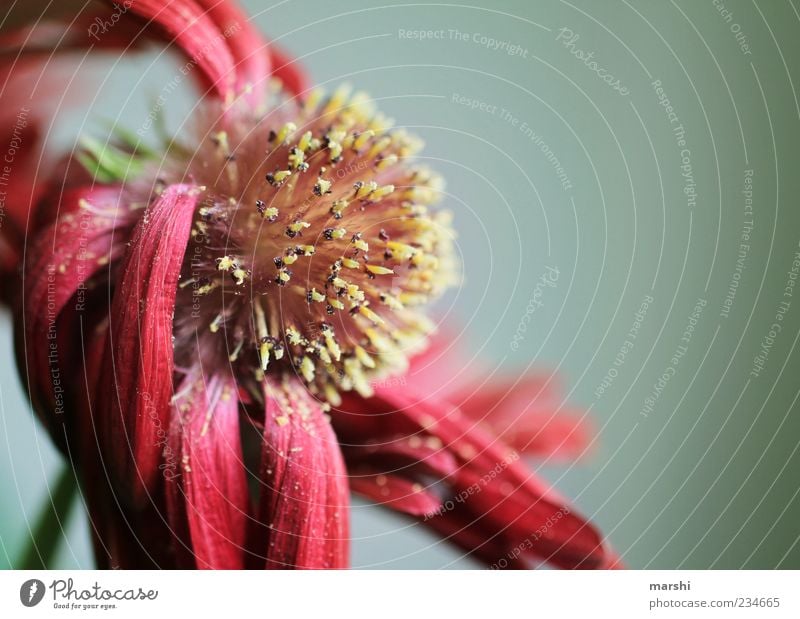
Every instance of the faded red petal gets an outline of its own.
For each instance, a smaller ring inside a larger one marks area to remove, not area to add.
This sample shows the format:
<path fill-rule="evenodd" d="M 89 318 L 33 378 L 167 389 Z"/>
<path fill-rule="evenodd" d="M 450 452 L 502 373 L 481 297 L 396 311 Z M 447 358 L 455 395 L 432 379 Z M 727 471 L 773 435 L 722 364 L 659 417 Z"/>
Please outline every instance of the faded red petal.
<path fill-rule="evenodd" d="M 205 9 L 208 15 L 225 38 L 233 59 L 235 70 L 235 90 L 237 94 L 244 93 L 252 105 L 257 105 L 263 100 L 264 82 L 271 74 L 271 62 L 267 50 L 267 41 L 250 22 L 250 18 L 234 1 L 206 0 L 198 0 L 198 4 Z"/>
<path fill-rule="evenodd" d="M 427 526 L 438 532 L 441 537 L 449 542 L 466 551 L 466 555 L 494 569 L 526 569 L 528 566 L 521 551 L 517 553 L 513 550 L 514 545 L 506 536 L 493 534 L 476 519 L 473 511 L 464 504 L 455 502 L 451 499 L 447 499 L 438 515 L 424 520 Z"/>
<path fill-rule="evenodd" d="M 164 515 L 165 509 L 160 500 L 137 509 L 129 509 L 125 497 L 117 495 L 100 461 L 82 463 L 81 471 L 83 495 L 88 509 L 90 530 L 98 569 L 175 569 L 179 567 L 174 558 L 174 539 Z"/>
<path fill-rule="evenodd" d="M 441 507 L 441 500 L 433 494 L 425 490 L 421 484 L 391 474 L 361 475 L 351 473 L 350 486 L 353 491 L 366 497 L 378 504 L 403 513 L 414 516 L 425 516 L 435 514 Z"/>
<path fill-rule="evenodd" d="M 5 133 L 0 139 L 0 144 L 4 150 L 5 156 L 2 188 L 3 206 L 0 216 L 0 234 L 7 236 L 3 230 L 5 225 L 10 224 L 14 232 L 24 230 L 27 223 L 27 215 L 32 206 L 41 196 L 41 183 L 37 183 L 37 169 L 41 152 L 40 130 L 37 124 L 31 119 L 30 108 L 23 105 L 17 107 L 10 101 L 4 100 L 3 111 L 0 115 L 0 123 Z"/>
<path fill-rule="evenodd" d="M 24 57 L 39 55 L 45 60 L 55 52 L 82 51 L 89 47 L 102 49 L 128 47 L 142 40 L 136 38 L 141 31 L 140 25 L 131 20 L 121 19 L 101 32 L 104 23 L 109 24 L 112 16 L 117 9 L 94 5 L 83 10 L 77 15 L 72 14 L 55 17 L 49 17 L 50 8 L 47 9 L 48 15 L 28 24 L 0 33 L 0 55 L 4 56 L 5 64 L 12 65 Z"/>
<path fill-rule="evenodd" d="M 389 508 L 414 516 L 423 516 L 432 514 L 441 508 L 441 499 L 424 484 L 425 480 L 444 478 L 456 472 L 457 464 L 451 453 L 444 449 L 440 440 L 432 436 L 415 435 L 408 437 L 398 437 L 391 441 L 373 442 L 363 445 L 342 447 L 350 477 L 350 487 L 353 491 Z"/>
<path fill-rule="evenodd" d="M 185 532 L 191 563 L 183 567 L 207 569 L 242 569 L 244 565 L 244 548 L 249 509 L 249 498 L 241 444 L 238 402 L 235 383 L 231 377 L 211 376 L 206 384 L 199 370 L 189 374 L 178 389 L 180 395 L 175 402 L 170 430 L 170 447 L 164 452 L 163 474 L 167 482 L 168 504 L 171 522 L 176 533 Z"/>
<path fill-rule="evenodd" d="M 175 0 L 168 2 L 149 0 L 133 0 L 129 8 L 118 2 L 110 2 L 108 7 L 93 7 L 74 17 L 44 20 L 0 34 L 0 91 L 4 104 L 0 110 L 0 123 L 6 132 L 0 143 L 8 145 L 13 138 L 20 144 L 6 188 L 5 208 L 0 220 L 0 277 L 7 278 L 17 268 L 23 238 L 32 232 L 29 224 L 40 219 L 28 217 L 41 195 L 53 162 L 39 135 L 39 129 L 55 113 L 56 107 L 73 106 L 81 99 L 77 94 L 82 85 L 74 78 L 79 64 L 85 61 L 84 51 L 90 49 L 105 52 L 112 50 L 132 51 L 151 39 L 151 34 L 133 14 L 141 15 L 166 32 L 189 58 L 187 68 L 199 67 L 192 74 L 211 86 L 220 98 L 228 100 L 243 93 L 252 105 L 260 103 L 265 95 L 263 82 L 270 74 L 274 56 L 277 67 L 276 74 L 292 92 L 299 93 L 307 88 L 300 66 L 266 42 L 235 2 L 215 0 Z M 8 297 L 7 286 L 4 281 L 0 295 Z M 16 118 L 21 111 L 25 117 L 21 122 Z"/>
<path fill-rule="evenodd" d="M 428 393 L 436 397 L 444 398 L 462 388 L 467 388 L 476 380 L 487 377 L 482 362 L 474 355 L 470 355 L 459 342 L 459 335 L 444 328 L 439 328 L 429 339 L 425 348 L 412 357 L 405 377 L 420 393 Z"/>
<path fill-rule="evenodd" d="M 591 422 L 586 414 L 565 406 L 561 384 L 557 376 L 544 372 L 530 372 L 518 377 L 498 375 L 477 358 L 470 359 L 452 333 L 445 331 L 432 337 L 427 349 L 412 359 L 406 379 L 420 393 L 427 393 L 449 402 L 514 448 L 525 454 L 558 461 L 571 460 L 586 455 L 594 433 Z"/>
<path fill-rule="evenodd" d="M 438 510 L 441 504 L 441 499 L 421 483 L 425 479 L 442 479 L 457 471 L 457 465 L 451 453 L 444 449 L 440 440 L 434 437 L 416 434 L 408 437 L 402 436 L 382 442 L 371 442 L 364 445 L 352 445 L 342 446 L 348 468 L 351 489 L 376 502 L 405 513 L 418 516 L 430 514 Z"/>
<path fill-rule="evenodd" d="M 188 185 L 173 185 L 166 188 L 138 222 L 123 264 L 111 307 L 109 332 L 102 377 L 99 382 L 98 404 L 103 424 L 101 438 L 105 454 L 119 478 L 140 501 L 157 480 L 160 456 L 166 441 L 173 384 L 173 367 L 172 326 L 177 284 L 199 193 L 197 189 Z"/>
<path fill-rule="evenodd" d="M 24 286 L 17 314 L 17 354 L 19 367 L 35 408 L 57 442 L 65 440 L 63 430 L 56 431 L 71 415 L 67 401 L 84 387 L 83 377 L 78 375 L 80 367 L 72 360 L 85 358 L 79 339 L 82 327 L 89 336 L 95 325 L 87 311 L 87 283 L 104 265 L 115 259 L 118 249 L 112 243 L 114 229 L 127 223 L 126 214 L 113 217 L 120 194 L 119 187 L 90 188 L 86 187 L 67 192 L 64 197 L 62 214 L 57 221 L 41 230 L 28 248 L 22 279 Z M 100 216 L 81 206 L 89 204 L 99 209 L 110 208 L 108 216 Z"/>
<path fill-rule="evenodd" d="M 170 36 L 192 64 L 197 66 L 220 99 L 231 102 L 237 93 L 236 59 L 232 53 L 225 34 L 214 20 L 216 12 L 212 13 L 193 0 L 174 0 L 167 2 L 160 0 L 130 0 L 129 11 L 162 28 Z M 217 12 L 226 13 L 226 9 L 221 9 Z"/>
<path fill-rule="evenodd" d="M 287 379 L 280 384 L 268 382 L 264 388 L 265 410 L 261 470 L 260 474 L 261 488 L 257 523 L 251 534 L 251 549 L 255 556 L 256 567 L 302 569 L 326 569 L 347 567 L 349 559 L 349 498 L 348 483 L 342 457 L 336 438 L 320 405 L 297 380 Z"/>
<path fill-rule="evenodd" d="M 441 440 L 422 433 L 409 436 L 400 435 L 385 441 L 370 441 L 363 445 L 344 445 L 343 450 L 346 454 L 348 462 L 375 468 L 384 467 L 385 472 L 403 473 L 411 469 L 424 474 L 442 477 L 452 474 L 457 468 L 455 460 L 449 452 L 442 448 Z"/>
<path fill-rule="evenodd" d="M 532 374 L 517 378 L 491 378 L 484 383 L 474 383 L 468 388 L 463 388 L 449 395 L 448 399 L 474 420 L 481 422 L 494 434 L 522 453 L 558 460 L 573 460 L 584 455 L 589 448 L 594 433 L 588 419 L 580 413 L 564 409 L 564 402 L 558 395 L 557 380 L 552 376 Z"/>
<path fill-rule="evenodd" d="M 76 95 L 83 85 L 80 77 L 76 77 L 76 70 L 87 59 L 79 52 L 91 47 L 103 50 L 125 47 L 129 49 L 138 30 L 130 20 L 123 20 L 101 38 L 95 39 L 86 33 L 94 21 L 107 19 L 111 12 L 94 10 L 68 19 L 47 19 L 0 34 L 0 95 L 4 103 L 0 110 L 0 125 L 5 133 L 0 141 L 12 156 L 4 188 L 6 193 L 4 217 L 12 221 L 20 238 L 31 233 L 29 215 L 41 196 L 52 169 L 52 158 L 45 148 L 46 138 L 42 130 L 58 109 L 74 105 Z M 13 245 L 14 241 L 8 238 L 13 226 L 0 224 L 0 244 Z"/>
<path fill-rule="evenodd" d="M 21 254 L 21 247 L 22 243 L 21 236 L 10 221 L 5 223 L 3 232 L 0 236 L 0 303 L 10 303 L 10 301 L 15 294 L 18 286 L 17 270 Z"/>
<path fill-rule="evenodd" d="M 446 402 L 422 396 L 408 384 L 398 388 L 378 387 L 376 397 L 361 403 L 353 398 L 347 399 L 350 414 L 335 413 L 336 428 L 352 442 L 359 432 L 363 436 L 380 436 L 382 432 L 415 434 L 424 431 L 438 438 L 459 464 L 458 470 L 444 480 L 449 487 L 448 495 L 442 497 L 444 506 L 449 508 L 424 522 L 441 531 L 447 531 L 452 541 L 489 563 L 504 558 L 522 544 L 521 556 L 536 557 L 563 567 L 602 567 L 607 557 L 602 539 L 592 526 L 574 513 L 559 496 L 536 478 L 509 447 L 477 426 L 474 421 Z"/>

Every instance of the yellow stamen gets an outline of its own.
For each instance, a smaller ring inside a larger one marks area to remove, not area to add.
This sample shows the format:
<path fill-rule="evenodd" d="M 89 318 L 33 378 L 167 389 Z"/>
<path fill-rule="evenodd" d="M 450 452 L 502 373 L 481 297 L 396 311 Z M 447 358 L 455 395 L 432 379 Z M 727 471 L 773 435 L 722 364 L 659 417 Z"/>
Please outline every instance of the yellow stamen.
<path fill-rule="evenodd" d="M 278 132 L 276 138 L 277 144 L 282 144 L 296 131 L 297 127 L 293 122 L 287 122 Z"/>
<path fill-rule="evenodd" d="M 311 382 L 314 380 L 314 376 L 315 368 L 314 364 L 308 356 L 304 356 L 300 364 L 300 371 L 302 375 L 307 382 Z"/>
<path fill-rule="evenodd" d="M 375 324 L 384 324 L 384 320 L 377 314 L 375 312 L 365 305 L 359 306 L 359 312 L 370 320 Z"/>
<path fill-rule="evenodd" d="M 231 257 L 226 255 L 219 259 L 217 265 L 218 270 L 223 271 L 228 271 L 236 266 L 236 261 Z"/>
<path fill-rule="evenodd" d="M 354 140 L 353 147 L 356 151 L 360 151 L 375 134 L 375 132 L 371 130 L 367 130 L 359 134 L 358 137 Z"/>
<path fill-rule="evenodd" d="M 312 131 L 306 131 L 303 135 L 297 145 L 297 148 L 302 152 L 307 151 L 311 143 L 312 139 Z"/>
<path fill-rule="evenodd" d="M 385 267 L 377 265 L 367 264 L 366 267 L 367 271 L 373 274 L 378 275 L 394 274 L 394 271 L 390 268 Z"/>

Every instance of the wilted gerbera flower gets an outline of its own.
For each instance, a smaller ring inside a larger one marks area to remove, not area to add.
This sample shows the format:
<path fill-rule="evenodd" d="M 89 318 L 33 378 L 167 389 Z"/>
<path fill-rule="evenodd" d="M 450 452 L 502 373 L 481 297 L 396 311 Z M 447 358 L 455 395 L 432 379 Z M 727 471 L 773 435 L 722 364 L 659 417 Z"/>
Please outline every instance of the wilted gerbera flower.
<path fill-rule="evenodd" d="M 35 213 L 21 210 L 15 222 L 31 232 L 17 307 L 20 360 L 33 402 L 57 442 L 77 461 L 93 521 L 97 554 L 102 565 L 231 568 L 256 567 L 342 568 L 348 564 L 348 479 L 353 490 L 421 520 L 489 565 L 521 568 L 541 559 L 562 567 L 606 567 L 615 561 L 596 532 L 529 472 L 515 451 L 487 428 L 508 436 L 520 450 L 545 454 L 570 450 L 579 429 L 552 424 L 546 380 L 441 391 L 430 379 L 446 382 L 458 360 L 442 357 L 449 345 L 427 341 L 434 328 L 424 306 L 459 278 L 449 214 L 437 206 L 441 182 L 433 172 L 413 163 L 419 140 L 391 126 L 364 95 L 339 89 L 329 96 L 305 91 L 297 70 L 275 70 L 288 89 L 264 86 L 271 67 L 267 49 L 232 3 L 173 2 L 161 11 L 153 2 L 131 2 L 131 12 L 159 21 L 203 72 L 212 94 L 199 103 L 191 131 L 147 149 L 122 131 L 103 141 L 88 139 L 51 186 Z M 207 40 L 216 41 L 213 59 L 199 51 Z M 398 385 L 384 379 L 408 372 Z"/>

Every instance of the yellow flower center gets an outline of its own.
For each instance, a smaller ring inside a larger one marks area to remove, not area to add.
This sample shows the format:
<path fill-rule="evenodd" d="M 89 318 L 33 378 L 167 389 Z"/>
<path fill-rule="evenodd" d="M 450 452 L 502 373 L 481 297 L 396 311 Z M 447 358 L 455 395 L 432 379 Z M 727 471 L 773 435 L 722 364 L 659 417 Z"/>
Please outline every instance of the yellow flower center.
<path fill-rule="evenodd" d="M 302 105 L 279 97 L 267 115 L 255 118 L 251 112 L 210 110 L 199 131 L 195 148 L 177 147 L 181 162 L 180 174 L 163 168 L 158 176 L 165 182 L 191 182 L 203 188 L 204 196 L 186 253 L 176 314 L 176 351 L 178 364 L 199 352 L 203 361 L 223 359 L 252 373 L 255 382 L 265 373 L 290 371 L 299 375 L 313 391 L 336 405 L 339 391 L 354 389 L 365 396 L 371 392 L 369 381 L 381 374 L 404 370 L 408 355 L 421 345 L 433 326 L 419 308 L 458 280 L 449 212 L 433 209 L 441 194 L 441 180 L 432 172 L 411 162 L 421 143 L 403 130 L 394 130 L 365 96 L 339 89 L 327 98 L 315 92 Z"/>

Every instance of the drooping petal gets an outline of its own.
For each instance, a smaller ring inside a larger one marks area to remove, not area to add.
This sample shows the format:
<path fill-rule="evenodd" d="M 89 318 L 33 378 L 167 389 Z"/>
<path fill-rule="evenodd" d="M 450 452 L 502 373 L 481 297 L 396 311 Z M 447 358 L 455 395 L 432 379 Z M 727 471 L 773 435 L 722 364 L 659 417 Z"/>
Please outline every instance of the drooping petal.
<path fill-rule="evenodd" d="M 442 498 L 443 505 L 453 507 L 423 521 L 437 530 L 450 532 L 450 540 L 489 564 L 503 559 L 520 547 L 520 556 L 536 557 L 562 567 L 602 567 L 607 559 L 607 549 L 597 531 L 570 508 L 566 502 L 528 470 L 517 454 L 501 441 L 477 426 L 475 422 L 447 402 L 426 397 L 406 384 L 400 388 L 378 387 L 374 398 L 360 403 L 356 397 L 345 399 L 346 414 L 334 411 L 335 428 L 351 442 L 355 441 L 354 427 L 365 436 L 380 436 L 382 431 L 413 434 L 424 431 L 438 438 L 459 464 L 458 470 L 443 480 L 450 490 Z"/>
<path fill-rule="evenodd" d="M 251 105 L 260 104 L 265 94 L 264 80 L 271 74 L 273 64 L 277 65 L 276 75 L 296 94 L 307 88 L 300 65 L 266 42 L 236 3 L 216 0 L 176 0 L 168 3 L 149 0 L 133 0 L 129 3 L 108 2 L 108 6 L 93 6 L 76 16 L 49 18 L 0 34 L 0 94 L 4 103 L 0 112 L 0 124 L 5 132 L 0 143 L 14 146 L 13 172 L 5 181 L 6 194 L 0 225 L 0 275 L 4 279 L 14 273 L 21 256 L 22 239 L 34 232 L 30 225 L 42 219 L 29 217 L 42 194 L 53 164 L 54 154 L 39 134 L 57 110 L 73 106 L 81 100 L 80 92 L 92 92 L 78 72 L 90 48 L 93 52 L 133 51 L 165 32 L 189 58 L 183 68 L 226 101 L 243 93 Z M 160 28 L 146 29 L 136 13 Z M 8 298 L 8 287 L 4 280 L 0 296 Z"/>
<path fill-rule="evenodd" d="M 113 16 L 118 10 L 113 4 L 108 7 L 94 4 L 75 15 L 74 11 L 67 15 L 51 16 L 49 10 L 33 22 L 0 33 L 0 54 L 5 62 L 17 72 L 17 64 L 22 59 L 37 56 L 44 62 L 56 52 L 60 54 L 76 51 L 84 51 L 89 47 L 96 49 L 108 49 L 131 48 L 144 41 L 141 37 L 141 25 L 134 20 L 116 19 L 111 23 Z"/>
<path fill-rule="evenodd" d="M 177 284 L 200 190 L 188 185 L 173 185 L 167 187 L 140 219 L 125 257 L 111 307 L 109 333 L 102 378 L 99 383 L 98 403 L 103 431 L 101 437 L 103 449 L 118 478 L 140 501 L 158 480 L 160 456 L 166 441 L 173 384 L 172 325 Z"/>
<path fill-rule="evenodd" d="M 205 10 L 225 38 L 233 58 L 236 73 L 235 82 L 236 93 L 245 95 L 251 105 L 258 106 L 263 100 L 265 91 L 264 82 L 271 74 L 280 79 L 286 89 L 296 95 L 300 95 L 308 89 L 307 77 L 300 64 L 273 42 L 268 43 L 251 21 L 250 17 L 234 1 L 204 0 L 196 0 Z"/>
<path fill-rule="evenodd" d="M 186 568 L 217 569 L 242 569 L 244 565 L 244 544 L 249 511 L 249 498 L 240 435 L 238 402 L 235 383 L 230 377 L 211 375 L 206 384 L 199 370 L 191 372 L 179 387 L 170 429 L 170 448 L 165 451 L 162 469 L 165 478 L 171 522 L 176 533 L 188 532 L 186 540 L 187 552 L 178 552 L 179 556 L 188 555 L 191 561 Z"/>
<path fill-rule="evenodd" d="M 225 38 L 233 59 L 235 70 L 235 92 L 246 96 L 251 105 L 256 106 L 263 100 L 264 83 L 271 71 L 271 62 L 267 50 L 267 41 L 252 24 L 248 15 L 234 1 L 198 0 L 198 4 L 203 8 Z"/>
<path fill-rule="evenodd" d="M 6 304 L 10 304 L 12 298 L 16 293 L 19 283 L 16 276 L 21 254 L 22 240 L 22 235 L 18 232 L 13 224 L 10 221 L 5 224 L 3 232 L 0 236 L 0 303 Z"/>
<path fill-rule="evenodd" d="M 136 48 L 135 38 L 141 27 L 130 20 L 123 20 L 107 30 L 103 37 L 93 37 L 93 27 L 108 20 L 112 11 L 94 6 L 90 11 L 69 18 L 45 19 L 0 34 L 0 96 L 4 103 L 0 110 L 0 125 L 4 133 L 0 140 L 10 161 L 4 162 L 10 167 L 3 184 L 5 193 L 3 218 L 8 219 L 0 228 L 0 245 L 15 246 L 9 234 L 12 230 L 21 238 L 30 237 L 35 231 L 36 219 L 29 216 L 43 195 L 53 169 L 54 153 L 47 146 L 47 129 L 51 117 L 76 104 L 89 89 L 78 70 L 86 61 L 85 51 L 89 48 L 105 51 Z"/>
<path fill-rule="evenodd" d="M 80 366 L 79 379 L 85 387 L 76 406 L 78 419 L 70 435 L 68 453 L 74 456 L 80 471 L 82 492 L 89 518 L 89 527 L 98 569 L 174 569 L 179 567 L 176 557 L 175 537 L 168 521 L 164 496 L 154 496 L 152 500 L 134 508 L 112 475 L 99 443 L 100 433 L 99 422 L 104 412 L 99 410 L 92 395 L 96 390 L 97 380 L 101 377 L 109 323 L 106 316 L 95 329 L 87 329 L 86 340 L 82 345 L 84 359 Z"/>
<path fill-rule="evenodd" d="M 2 187 L 3 207 L 0 217 L 0 235 L 7 238 L 7 243 L 19 246 L 18 237 L 27 224 L 27 214 L 40 197 L 42 187 L 41 182 L 37 182 L 37 168 L 41 152 L 41 132 L 37 122 L 31 116 L 31 108 L 24 105 L 17 107 L 10 101 L 4 101 L 4 112 L 0 114 L 0 123 L 4 132 L 0 140 L 6 154 L 4 158 Z M 6 224 L 10 226 L 8 231 L 3 230 Z"/>
<path fill-rule="evenodd" d="M 264 390 L 265 410 L 260 481 L 260 496 L 257 521 L 251 533 L 251 551 L 257 558 L 252 562 L 267 569 L 330 569 L 347 567 L 349 558 L 348 484 L 342 456 L 335 436 L 319 402 L 314 399 L 299 381 L 287 378 L 281 383 L 266 382 Z"/>
<path fill-rule="evenodd" d="M 176 569 L 181 566 L 175 560 L 174 537 L 166 517 L 166 510 L 161 497 L 156 497 L 154 502 L 135 509 L 129 508 L 126 498 L 118 493 L 99 459 L 95 457 L 95 462 L 82 461 L 81 466 L 82 490 L 89 516 L 89 527 L 98 569 Z"/>
<path fill-rule="evenodd" d="M 87 337 L 95 326 L 91 306 L 87 301 L 89 282 L 98 272 L 117 257 L 123 244 L 113 242 L 114 231 L 127 223 L 127 215 L 116 207 L 122 190 L 118 187 L 91 188 L 85 187 L 65 193 L 61 217 L 41 230 L 26 249 L 26 258 L 22 275 L 23 289 L 16 315 L 18 365 L 35 409 L 57 443 L 61 444 L 64 439 L 63 425 L 74 418 L 70 402 L 85 389 L 80 366 L 72 361 L 73 355 L 82 360 L 86 354 L 80 341 L 81 329 Z"/>
<path fill-rule="evenodd" d="M 401 475 L 422 474 L 437 477 L 445 477 L 454 473 L 458 468 L 454 456 L 444 448 L 439 439 L 424 433 L 407 436 L 400 435 L 383 441 L 374 440 L 361 445 L 343 445 L 342 448 L 348 462 L 360 466 L 370 467 L 378 472 L 390 472 Z"/>
<path fill-rule="evenodd" d="M 131 12 L 160 27 L 171 37 L 182 52 L 188 57 L 192 68 L 196 65 L 209 84 L 222 100 L 231 102 L 236 94 L 236 67 L 235 60 L 223 33 L 206 10 L 193 0 L 174 0 L 168 3 L 161 0 L 130 0 L 128 5 Z"/>
<path fill-rule="evenodd" d="M 431 517 L 424 518 L 423 522 L 437 533 L 445 540 L 466 551 L 466 555 L 484 564 L 492 569 L 525 569 L 529 565 L 522 550 L 516 553 L 515 548 L 519 546 L 503 535 L 492 534 L 489 528 L 484 527 L 465 503 L 448 498 L 442 503 L 442 507 Z"/>
<path fill-rule="evenodd" d="M 594 433 L 591 422 L 585 413 L 576 410 L 565 404 L 561 382 L 553 373 L 534 371 L 515 377 L 491 371 L 479 358 L 467 355 L 453 333 L 444 330 L 431 338 L 427 348 L 412 359 L 406 379 L 420 393 L 427 393 L 449 402 L 521 453 L 557 461 L 570 460 L 586 455 Z"/>
<path fill-rule="evenodd" d="M 375 502 L 375 503 L 412 516 L 431 516 L 441 509 L 441 500 L 431 492 L 426 491 L 422 485 L 416 482 L 412 482 L 400 476 L 388 474 L 367 475 L 355 474 L 351 472 L 350 486 L 353 491 Z"/>
<path fill-rule="evenodd" d="M 469 417 L 479 422 L 514 448 L 523 453 L 556 460 L 573 460 L 586 454 L 594 434 L 590 422 L 585 415 L 566 408 L 558 392 L 558 382 L 554 377 L 541 374 L 533 374 L 515 378 L 493 378 L 483 383 L 475 383 L 450 394 L 447 398 Z"/>
<path fill-rule="evenodd" d="M 416 434 L 408 437 L 397 437 L 392 440 L 370 442 L 363 445 L 344 445 L 343 450 L 348 467 L 351 489 L 377 503 L 414 516 L 423 516 L 432 514 L 441 508 L 441 499 L 435 491 L 421 482 L 432 479 L 443 479 L 456 472 L 457 464 L 451 453 L 444 449 L 440 440 L 434 437 Z"/>

